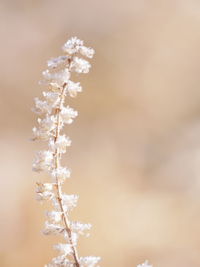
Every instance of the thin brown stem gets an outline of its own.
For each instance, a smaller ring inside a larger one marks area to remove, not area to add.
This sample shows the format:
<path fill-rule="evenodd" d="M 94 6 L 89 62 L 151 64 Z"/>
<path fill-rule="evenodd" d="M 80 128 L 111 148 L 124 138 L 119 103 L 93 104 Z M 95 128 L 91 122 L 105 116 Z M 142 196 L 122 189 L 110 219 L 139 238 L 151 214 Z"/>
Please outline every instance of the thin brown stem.
<path fill-rule="evenodd" d="M 63 213 L 63 221 L 66 231 L 68 235 L 69 241 L 72 248 L 72 255 L 74 259 L 75 265 L 76 267 L 80 267 L 77 250 L 74 244 L 73 245 L 72 235 L 72 231 L 70 227 L 70 223 L 66 213 L 64 210 L 62 196 L 62 192 L 61 185 L 59 181 L 58 177 L 56 177 L 56 191 L 57 197 L 61 212 Z M 57 123 L 56 134 L 54 140 L 54 142 L 56 142 L 60 135 L 61 121 L 60 112 L 65 98 L 66 84 L 64 84 L 62 90 L 60 98 L 60 103 L 58 108 L 57 108 L 55 113 L 57 117 Z M 57 148 L 54 155 L 55 163 L 55 169 L 58 169 L 60 166 L 60 153 L 58 148 Z"/>

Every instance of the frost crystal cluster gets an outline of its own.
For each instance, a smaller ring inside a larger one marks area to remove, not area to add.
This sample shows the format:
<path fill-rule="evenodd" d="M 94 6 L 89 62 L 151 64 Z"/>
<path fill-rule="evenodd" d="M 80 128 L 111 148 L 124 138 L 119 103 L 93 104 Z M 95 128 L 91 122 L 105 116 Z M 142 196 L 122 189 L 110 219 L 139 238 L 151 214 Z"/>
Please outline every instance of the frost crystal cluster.
<path fill-rule="evenodd" d="M 137 266 L 138 267 L 154 267 L 147 262 L 149 261 L 145 261 L 144 263 Z"/>
<path fill-rule="evenodd" d="M 46 235 L 61 235 L 64 241 L 53 246 L 60 253 L 45 267 L 96 267 L 101 258 L 92 256 L 84 257 L 78 257 L 77 244 L 79 235 L 85 235 L 92 225 L 71 221 L 69 216 L 71 211 L 77 204 L 78 196 L 66 194 L 62 192 L 62 186 L 66 179 L 70 178 L 70 169 L 61 165 L 61 158 L 71 144 L 70 138 L 62 133 L 64 126 L 72 123 L 79 113 L 69 106 L 65 104 L 65 100 L 70 97 L 76 97 L 78 93 L 83 90 L 79 82 L 75 82 L 71 80 L 72 73 L 88 73 L 90 69 L 91 65 L 85 58 L 92 58 L 94 54 L 94 50 L 85 46 L 82 41 L 75 37 L 70 39 L 64 44 L 63 49 L 64 55 L 51 59 L 47 63 L 48 69 L 43 72 L 44 81 L 43 82 L 48 89 L 43 94 L 43 99 L 35 98 L 35 106 L 34 110 L 40 117 L 37 121 L 37 127 L 33 127 L 33 140 L 40 140 L 48 142 L 48 148 L 37 152 L 33 165 L 33 170 L 37 172 L 46 171 L 49 175 L 51 180 L 46 183 L 37 183 L 37 187 L 36 192 L 38 201 L 50 201 L 52 205 L 52 210 L 46 212 L 47 221 L 45 223 L 45 228 L 42 232 Z"/>

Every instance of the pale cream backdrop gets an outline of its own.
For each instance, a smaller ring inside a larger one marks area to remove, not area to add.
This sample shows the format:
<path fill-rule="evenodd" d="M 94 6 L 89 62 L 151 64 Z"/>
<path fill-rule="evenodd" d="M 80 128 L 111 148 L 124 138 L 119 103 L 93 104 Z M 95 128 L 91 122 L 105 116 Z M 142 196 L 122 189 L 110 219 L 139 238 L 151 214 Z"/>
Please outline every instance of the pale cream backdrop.
<path fill-rule="evenodd" d="M 156 267 L 200 267 L 200 0 L 188 0 L 80 0 L 0 0 L 0 37 L 1 41 L 0 58 L 0 91 L 0 150 L 1 175 L 0 184 L 0 267 L 40 267 L 49 262 L 56 252 L 52 250 L 52 245 L 60 240 L 58 238 L 44 237 L 41 233 L 45 221 L 44 210 L 49 207 L 41 205 L 35 201 L 35 182 L 48 177 L 32 173 L 31 166 L 34 152 L 44 145 L 30 142 L 31 130 L 36 122 L 36 117 L 31 111 L 34 97 L 41 96 L 42 88 L 38 86 L 38 82 L 49 58 L 60 54 L 60 47 L 69 37 L 77 35 L 97 50 L 90 75 L 79 76 L 85 91 L 69 103 L 78 110 L 80 115 L 73 125 L 65 129 L 74 142 L 63 162 L 73 170 L 71 180 L 66 183 L 65 188 L 66 192 L 80 194 L 79 205 L 72 215 L 73 219 L 92 223 L 93 227 L 90 238 L 81 238 L 79 248 L 80 255 L 98 255 L 102 257 L 101 267 L 133 267 L 147 259 Z"/>

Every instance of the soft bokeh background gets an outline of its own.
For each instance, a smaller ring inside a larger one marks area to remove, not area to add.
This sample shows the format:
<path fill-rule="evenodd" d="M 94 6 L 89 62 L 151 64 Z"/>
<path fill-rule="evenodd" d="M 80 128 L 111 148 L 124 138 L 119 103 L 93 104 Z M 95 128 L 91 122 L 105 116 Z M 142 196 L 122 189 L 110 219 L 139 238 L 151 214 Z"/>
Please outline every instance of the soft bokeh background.
<path fill-rule="evenodd" d="M 35 96 L 40 96 L 43 89 L 37 85 L 46 66 L 46 60 L 60 54 L 60 46 L 71 36 L 76 35 L 95 48 L 96 52 L 91 73 L 79 79 L 86 90 L 69 104 L 79 110 L 80 116 L 67 130 L 74 142 L 64 162 L 73 169 L 73 178 L 65 186 L 66 192 L 80 194 L 79 206 L 73 213 L 73 218 L 94 224 L 90 238 L 81 238 L 79 250 L 81 255 L 100 255 L 102 259 L 101 267 L 133 267 L 147 259 L 157 267 L 200 267 L 200 95 L 200 0 L 127 0 L 123 1 L 109 0 L 72 0 L 0 0 L 0 6 L 1 69 L 0 80 L 0 150 L 1 173 L 0 188 L 0 241 L 0 267 L 39 267 L 49 262 L 56 253 L 52 250 L 52 246 L 59 238 L 44 237 L 40 232 L 43 227 L 45 206 L 41 206 L 35 200 L 35 182 L 43 178 L 31 172 L 33 154 L 42 145 L 28 141 L 37 117 L 30 111 Z"/>

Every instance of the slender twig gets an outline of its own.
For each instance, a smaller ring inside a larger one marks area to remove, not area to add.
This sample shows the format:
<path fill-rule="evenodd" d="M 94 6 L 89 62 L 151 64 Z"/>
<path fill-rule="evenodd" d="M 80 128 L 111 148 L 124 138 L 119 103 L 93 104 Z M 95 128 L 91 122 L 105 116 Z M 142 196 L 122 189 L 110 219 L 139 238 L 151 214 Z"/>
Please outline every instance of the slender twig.
<path fill-rule="evenodd" d="M 57 176 L 56 174 L 56 183 L 57 197 L 61 212 L 63 213 L 63 220 L 67 234 L 68 234 L 69 241 L 71 245 L 73 252 L 73 256 L 76 266 L 77 267 L 79 267 L 80 266 L 78 258 L 78 253 L 76 248 L 73 243 L 72 238 L 72 232 L 70 228 L 70 223 L 68 218 L 67 217 L 66 212 L 64 212 L 62 196 L 62 190 L 61 185 Z M 60 113 L 62 105 L 64 104 L 65 94 L 67 84 L 64 84 L 62 90 L 62 92 L 60 98 L 60 102 L 59 106 L 56 110 L 57 121 L 56 134 L 54 141 L 56 143 L 60 135 Z M 58 169 L 60 166 L 60 157 L 59 148 L 57 148 L 54 156 L 55 160 L 55 169 Z"/>
<path fill-rule="evenodd" d="M 66 168 L 61 166 L 61 160 L 62 154 L 66 152 L 66 147 L 71 145 L 70 138 L 60 134 L 64 124 L 71 124 L 78 113 L 67 105 L 65 108 L 64 104 L 66 97 L 76 97 L 77 93 L 81 92 L 82 88 L 79 83 L 74 82 L 70 80 L 72 72 L 81 73 L 88 73 L 91 66 L 88 61 L 77 56 L 80 54 L 85 57 L 92 58 L 94 54 L 94 50 L 84 46 L 82 41 L 75 37 L 70 39 L 64 44 L 63 49 L 65 55 L 52 59 L 48 63 L 49 69 L 43 72 L 45 83 L 49 85 L 49 92 L 43 92 L 44 100 L 35 99 L 35 103 L 36 107 L 34 111 L 44 117 L 38 119 L 39 126 L 33 128 L 34 135 L 33 140 L 41 140 L 48 141 L 49 149 L 44 151 L 39 151 L 33 164 L 33 170 L 38 172 L 43 171 L 47 171 L 54 180 L 49 183 L 37 183 L 37 199 L 41 201 L 47 200 L 51 200 L 55 210 L 46 213 L 48 218 L 45 224 L 44 234 L 62 234 L 67 241 L 63 244 L 58 244 L 54 246 L 62 254 L 53 259 L 46 267 L 95 267 L 100 258 L 91 256 L 87 257 L 78 257 L 77 244 L 78 236 L 91 228 L 91 224 L 85 224 L 78 222 L 71 222 L 69 216 L 69 212 L 77 205 L 78 195 L 67 195 L 62 192 L 62 185 L 66 179 L 70 177 L 70 171 Z M 62 67 L 57 73 L 55 69 Z"/>

